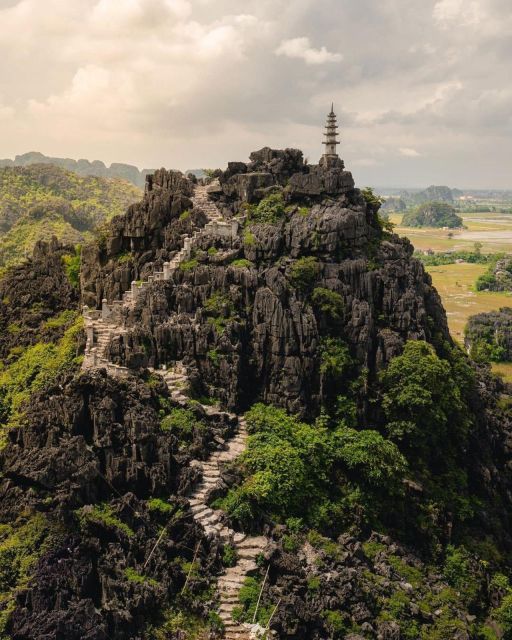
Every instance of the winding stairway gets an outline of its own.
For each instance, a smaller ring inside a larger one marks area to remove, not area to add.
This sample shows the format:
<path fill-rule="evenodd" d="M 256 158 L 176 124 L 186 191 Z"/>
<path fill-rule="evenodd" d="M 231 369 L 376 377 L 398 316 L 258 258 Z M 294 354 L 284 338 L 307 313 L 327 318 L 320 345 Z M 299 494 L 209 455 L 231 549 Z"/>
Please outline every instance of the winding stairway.
<path fill-rule="evenodd" d="M 222 465 L 237 458 L 246 448 L 247 433 L 245 417 L 230 415 L 239 419 L 236 435 L 226 442 L 223 450 L 214 452 L 206 461 L 191 462 L 202 471 L 202 478 L 189 497 L 193 517 L 204 529 L 207 535 L 218 536 L 223 544 L 233 546 L 238 562 L 232 567 L 226 568 L 223 575 L 218 578 L 218 590 L 220 598 L 219 615 L 224 625 L 226 640 L 247 640 L 258 637 L 258 625 L 245 625 L 235 622 L 232 618 L 233 609 L 237 606 L 239 591 L 249 573 L 256 570 L 258 558 L 266 549 L 269 540 L 263 536 L 250 536 L 235 531 L 224 524 L 224 512 L 208 507 L 208 493 L 221 479 Z M 104 355 L 111 339 L 126 332 L 117 309 L 133 306 L 139 291 L 156 279 L 170 279 L 182 261 L 188 259 L 196 238 L 203 233 L 215 234 L 220 228 L 225 237 L 228 225 L 233 233 L 233 224 L 224 222 L 215 204 L 208 199 L 206 186 L 197 184 L 192 200 L 194 205 L 207 215 L 208 223 L 203 229 L 184 239 L 184 246 L 169 263 L 164 264 L 164 271 L 154 273 L 147 282 L 132 284 L 132 289 L 124 294 L 122 299 L 103 306 L 103 311 L 94 311 L 84 308 L 84 317 L 87 336 L 86 352 L 83 369 L 105 368 L 111 375 L 122 378 L 131 376 L 131 372 L 128 368 L 111 363 Z M 165 380 L 171 396 L 177 403 L 185 405 L 190 401 L 185 392 L 189 381 L 182 363 L 177 363 L 174 367 L 165 371 L 155 371 Z M 207 414 L 218 413 L 220 409 L 207 405 L 202 405 Z"/>

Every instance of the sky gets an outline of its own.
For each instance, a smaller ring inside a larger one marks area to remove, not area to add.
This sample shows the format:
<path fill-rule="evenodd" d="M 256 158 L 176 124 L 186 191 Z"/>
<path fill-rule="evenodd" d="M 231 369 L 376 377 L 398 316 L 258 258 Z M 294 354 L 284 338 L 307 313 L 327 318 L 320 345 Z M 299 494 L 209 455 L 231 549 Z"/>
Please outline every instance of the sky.
<path fill-rule="evenodd" d="M 9 158 L 28 151 L 40 151 L 48 155 L 132 163 L 142 168 L 223 168 L 229 160 L 247 160 L 251 151 L 265 146 L 301 148 L 310 162 L 317 162 L 322 152 L 322 131 L 332 100 L 339 119 L 342 143 L 340 153 L 360 186 L 424 186 L 441 183 L 460 188 L 512 188 L 512 11 L 507 0 L 0 0 L 0 157 Z"/>

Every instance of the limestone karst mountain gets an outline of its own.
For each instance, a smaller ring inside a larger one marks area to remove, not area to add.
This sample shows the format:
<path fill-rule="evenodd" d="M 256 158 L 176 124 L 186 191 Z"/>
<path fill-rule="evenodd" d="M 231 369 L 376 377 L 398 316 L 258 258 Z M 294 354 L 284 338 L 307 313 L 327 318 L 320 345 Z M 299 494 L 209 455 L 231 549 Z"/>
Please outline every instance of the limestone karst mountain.
<path fill-rule="evenodd" d="M 82 250 L 80 275 L 81 317 L 67 247 L 40 245 L 32 260 L 6 273 L 1 283 L 3 326 L 17 325 L 1 349 L 0 396 L 3 429 L 0 549 L 0 631 L 8 638 L 124 639 L 251 638 L 260 632 L 276 638 L 470 639 L 507 637 L 512 598 L 508 578 L 511 548 L 510 389 L 458 349 L 451 340 L 440 299 L 408 240 L 396 236 L 379 214 L 380 203 L 370 190 L 359 190 L 330 146 L 320 165 L 305 164 L 301 151 L 260 149 L 245 163 L 233 162 L 213 180 L 201 183 L 176 171 L 159 170 L 147 178 L 144 197 Z M 30 289 L 32 281 L 59 291 L 41 317 L 42 300 Z M 13 309 L 18 301 L 33 308 L 33 315 Z M 38 323 L 42 330 L 40 344 L 34 334 Z"/>
<path fill-rule="evenodd" d="M 129 204 L 138 200 L 142 193 L 136 187 L 124 181 L 95 177 L 83 177 L 55 166 L 38 164 L 33 166 L 0 168 L 0 267 L 17 264 L 31 254 L 35 243 L 41 240 L 48 242 L 54 235 L 65 244 L 79 244 L 90 238 L 95 229 L 115 215 L 123 213 Z"/>

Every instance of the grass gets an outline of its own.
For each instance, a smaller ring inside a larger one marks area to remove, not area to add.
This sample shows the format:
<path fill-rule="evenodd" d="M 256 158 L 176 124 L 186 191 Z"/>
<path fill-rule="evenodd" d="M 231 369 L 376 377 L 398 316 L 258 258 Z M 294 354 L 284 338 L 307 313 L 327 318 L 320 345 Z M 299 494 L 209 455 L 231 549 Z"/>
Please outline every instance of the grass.
<path fill-rule="evenodd" d="M 493 212 L 477 213 L 462 213 L 465 229 L 452 231 L 430 228 L 417 229 L 401 227 L 402 214 L 390 214 L 390 221 L 397 225 L 395 232 L 408 237 L 416 249 L 421 250 L 445 251 L 474 250 L 474 242 L 482 242 L 482 253 L 511 252 L 512 240 L 512 215 Z M 470 315 L 495 310 L 503 306 L 512 306 L 512 296 L 504 292 L 476 292 L 474 286 L 477 278 L 487 270 L 487 265 L 462 263 L 443 266 L 433 266 L 426 268 L 432 277 L 434 285 L 440 294 L 447 313 L 449 328 L 453 338 L 463 345 L 464 338 L 464 328 Z M 512 363 L 495 363 L 492 370 L 500 374 L 508 381 L 512 381 Z M 453 237 L 447 237 L 450 232 Z"/>
<path fill-rule="evenodd" d="M 410 228 L 400 226 L 402 214 L 390 214 L 390 221 L 397 225 L 394 232 L 408 237 L 417 250 L 431 249 L 435 251 L 464 250 L 471 250 L 475 242 L 481 242 L 483 253 L 509 252 L 512 240 L 512 216 L 508 214 L 501 214 L 493 212 L 486 213 L 461 213 L 466 229 L 458 230 L 445 230 L 437 228 Z M 447 236 L 450 232 L 452 237 Z"/>
<path fill-rule="evenodd" d="M 470 315 L 490 311 L 505 306 L 512 306 L 512 296 L 503 292 L 497 292 L 475 291 L 474 286 L 477 278 L 486 271 L 488 265 L 461 263 L 449 265 L 428 267 L 427 270 L 432 277 L 433 283 L 441 296 L 443 304 L 447 312 L 448 322 L 452 336 L 459 342 L 463 344 L 464 336 L 464 328 Z"/>

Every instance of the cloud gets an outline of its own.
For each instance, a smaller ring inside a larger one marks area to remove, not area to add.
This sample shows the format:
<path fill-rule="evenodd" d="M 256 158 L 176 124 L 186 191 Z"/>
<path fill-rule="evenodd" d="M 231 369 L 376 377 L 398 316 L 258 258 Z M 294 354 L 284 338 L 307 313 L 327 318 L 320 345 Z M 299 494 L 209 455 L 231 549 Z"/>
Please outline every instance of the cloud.
<path fill-rule="evenodd" d="M 400 154 L 405 157 L 411 158 L 418 157 L 421 155 L 416 149 L 408 147 L 400 147 L 399 150 Z"/>
<path fill-rule="evenodd" d="M 478 25 L 483 19 L 483 12 L 479 0 L 474 0 L 470 2 L 467 0 L 439 0 L 435 5 L 433 11 L 434 18 L 442 27 L 447 29 L 451 27 L 455 24 L 464 25 Z"/>
<path fill-rule="evenodd" d="M 289 58 L 302 59 L 309 65 L 319 65 L 331 62 L 338 62 L 342 60 L 343 56 L 338 53 L 329 52 L 324 45 L 319 49 L 313 48 L 308 37 L 298 37 L 282 41 L 275 52 L 279 56 L 285 56 Z"/>
<path fill-rule="evenodd" d="M 251 150 L 265 146 L 302 148 L 312 162 L 322 154 L 322 129 L 332 100 L 341 125 L 341 153 L 360 184 L 421 184 L 439 183 L 510 186 L 512 119 L 512 91 L 505 81 L 512 52 L 510 0 L 435 0 L 431 2 L 394 0 L 293 0 L 125 0 L 0 0 L 0 58 L 10 62 L 0 66 L 0 135 L 3 157 L 35 149 L 51 155 L 131 162 L 141 166 L 195 167 L 225 165 L 229 159 L 246 160 Z"/>

